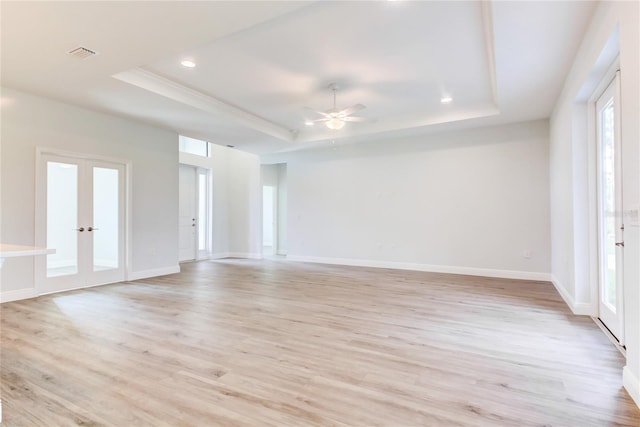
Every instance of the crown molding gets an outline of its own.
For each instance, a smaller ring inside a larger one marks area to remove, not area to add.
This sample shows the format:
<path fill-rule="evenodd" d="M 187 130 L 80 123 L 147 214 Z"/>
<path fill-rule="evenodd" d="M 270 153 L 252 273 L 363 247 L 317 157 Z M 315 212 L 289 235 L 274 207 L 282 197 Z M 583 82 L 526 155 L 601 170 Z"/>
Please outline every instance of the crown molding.
<path fill-rule="evenodd" d="M 115 74 L 111 77 L 181 103 L 215 115 L 220 116 L 268 135 L 287 142 L 295 142 L 297 133 L 218 99 L 202 93 L 171 80 L 141 68 L 136 68 Z"/>

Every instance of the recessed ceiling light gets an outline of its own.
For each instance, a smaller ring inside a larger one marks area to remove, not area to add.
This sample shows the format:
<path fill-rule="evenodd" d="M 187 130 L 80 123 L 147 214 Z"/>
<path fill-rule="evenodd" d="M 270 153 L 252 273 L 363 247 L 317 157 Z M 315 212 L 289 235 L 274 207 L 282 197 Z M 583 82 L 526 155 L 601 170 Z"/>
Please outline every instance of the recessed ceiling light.
<path fill-rule="evenodd" d="M 450 103 L 452 101 L 452 97 L 450 96 L 443 96 L 441 99 L 441 103 Z"/>
<path fill-rule="evenodd" d="M 305 121 L 304 124 L 308 126 L 313 126 L 314 124 L 314 122 L 310 121 Z"/>
<path fill-rule="evenodd" d="M 196 66 L 195 62 L 194 62 L 190 60 L 183 60 L 182 62 L 181 60 L 181 65 L 188 68 L 193 68 Z"/>

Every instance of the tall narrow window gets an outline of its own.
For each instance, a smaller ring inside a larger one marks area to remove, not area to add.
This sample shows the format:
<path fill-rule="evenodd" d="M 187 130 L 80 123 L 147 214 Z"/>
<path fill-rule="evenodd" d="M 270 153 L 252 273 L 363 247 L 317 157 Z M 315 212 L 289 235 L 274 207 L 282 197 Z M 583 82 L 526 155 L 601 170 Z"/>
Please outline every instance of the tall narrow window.
<path fill-rule="evenodd" d="M 206 171 L 200 170 L 198 172 L 198 222 L 197 220 L 198 228 L 198 249 L 200 252 L 204 251 L 208 251 L 208 213 L 208 207 L 209 203 L 208 192 L 208 176 Z"/>

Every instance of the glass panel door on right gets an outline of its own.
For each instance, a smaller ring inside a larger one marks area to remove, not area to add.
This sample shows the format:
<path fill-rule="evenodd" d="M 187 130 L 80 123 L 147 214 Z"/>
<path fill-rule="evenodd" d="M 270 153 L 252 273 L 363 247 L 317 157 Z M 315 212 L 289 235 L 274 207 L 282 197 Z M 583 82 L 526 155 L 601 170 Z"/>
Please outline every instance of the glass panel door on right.
<path fill-rule="evenodd" d="M 624 245 L 623 236 L 624 226 L 622 222 L 622 190 L 621 151 L 619 117 L 618 78 L 616 77 L 596 102 L 597 148 L 598 212 L 599 291 L 599 317 L 602 322 L 617 339 L 622 343 L 624 330 L 623 325 L 623 295 L 622 264 Z"/>
<path fill-rule="evenodd" d="M 124 166 L 107 162 L 87 161 L 87 170 L 89 174 L 90 188 L 92 203 L 87 207 L 90 211 L 86 232 L 90 243 L 91 265 L 88 272 L 88 278 L 89 284 L 97 284 L 110 283 L 122 280 L 124 276 L 124 201 L 122 196 L 124 187 Z"/>

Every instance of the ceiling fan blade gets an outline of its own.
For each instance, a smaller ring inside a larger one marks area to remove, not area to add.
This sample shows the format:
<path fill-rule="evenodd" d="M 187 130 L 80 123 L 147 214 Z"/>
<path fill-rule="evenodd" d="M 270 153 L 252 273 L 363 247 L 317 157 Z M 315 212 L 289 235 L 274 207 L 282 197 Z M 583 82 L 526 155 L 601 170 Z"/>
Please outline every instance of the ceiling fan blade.
<path fill-rule="evenodd" d="M 346 122 L 365 122 L 369 120 L 363 117 L 352 116 L 348 116 L 346 117 L 342 117 L 344 118 L 340 119 Z"/>
<path fill-rule="evenodd" d="M 316 110 L 312 108 L 308 107 L 304 107 L 305 109 L 314 113 L 317 114 L 321 115 L 325 117 L 329 117 L 329 114 L 323 111 Z"/>
<path fill-rule="evenodd" d="M 362 104 L 356 104 L 352 106 L 340 111 L 339 114 L 342 116 L 348 116 L 358 111 L 362 110 L 366 108 L 366 106 Z"/>
<path fill-rule="evenodd" d="M 330 117 L 327 117 L 323 118 L 312 120 L 312 122 L 323 122 L 331 120 L 331 118 Z"/>

